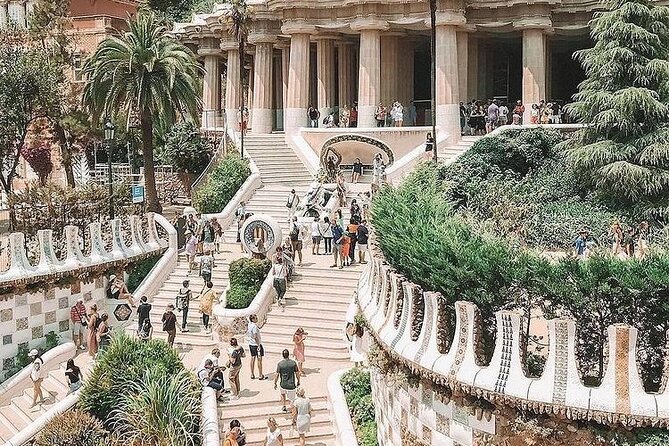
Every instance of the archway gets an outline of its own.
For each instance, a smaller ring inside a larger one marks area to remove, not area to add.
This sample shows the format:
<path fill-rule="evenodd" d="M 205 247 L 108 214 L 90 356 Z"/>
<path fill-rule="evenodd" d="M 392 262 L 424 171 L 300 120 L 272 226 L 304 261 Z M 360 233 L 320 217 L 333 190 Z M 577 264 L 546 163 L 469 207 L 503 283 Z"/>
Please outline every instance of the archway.
<path fill-rule="evenodd" d="M 353 134 L 337 135 L 329 139 L 324 143 L 321 150 L 320 161 L 321 166 L 325 167 L 330 156 L 334 156 L 337 167 L 351 166 L 355 158 L 360 158 L 363 164 L 370 166 L 375 155 L 380 151 L 387 167 L 393 164 L 395 156 L 393 152 L 388 145 L 377 139 L 366 136 Z"/>

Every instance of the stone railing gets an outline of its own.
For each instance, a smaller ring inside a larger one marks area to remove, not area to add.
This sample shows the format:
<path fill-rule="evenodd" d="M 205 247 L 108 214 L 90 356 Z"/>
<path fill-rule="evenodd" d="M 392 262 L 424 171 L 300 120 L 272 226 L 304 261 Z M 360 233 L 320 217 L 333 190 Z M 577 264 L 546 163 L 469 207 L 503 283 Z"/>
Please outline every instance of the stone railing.
<path fill-rule="evenodd" d="M 645 393 L 637 368 L 636 328 L 620 324 L 608 326 L 608 366 L 599 387 L 585 387 L 580 377 L 575 353 L 576 337 L 576 323 L 569 319 L 555 319 L 548 321 L 548 357 L 541 378 L 526 377 L 521 356 L 521 314 L 513 311 L 500 311 L 496 313 L 497 330 L 493 356 L 488 366 L 479 366 L 476 355 L 481 346 L 478 309 L 473 303 L 459 301 L 455 303 L 456 324 L 454 338 L 446 339 L 445 301 L 439 293 L 424 291 L 393 270 L 379 255 L 375 255 L 365 269 L 358 284 L 358 303 L 373 336 L 385 351 L 416 373 L 439 385 L 490 401 L 541 414 L 553 414 L 573 420 L 588 420 L 611 425 L 619 423 L 626 426 L 669 426 L 669 388 L 655 394 Z"/>

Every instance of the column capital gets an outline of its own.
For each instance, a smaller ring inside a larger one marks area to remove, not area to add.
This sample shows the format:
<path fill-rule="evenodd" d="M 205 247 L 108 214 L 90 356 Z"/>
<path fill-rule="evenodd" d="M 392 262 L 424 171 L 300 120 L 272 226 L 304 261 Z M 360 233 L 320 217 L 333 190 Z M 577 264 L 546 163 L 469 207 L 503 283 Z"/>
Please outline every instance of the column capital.
<path fill-rule="evenodd" d="M 222 40 L 220 44 L 220 49 L 224 51 L 228 51 L 237 50 L 239 49 L 239 44 L 237 41 L 230 39 L 225 39 L 227 40 Z"/>
<path fill-rule="evenodd" d="M 436 16 L 436 25 L 439 26 L 449 26 L 447 25 L 461 26 L 466 24 L 466 18 L 463 10 L 447 10 L 445 11 L 437 11 Z M 429 16 L 425 21 L 426 26 L 429 28 L 431 25 Z"/>
<path fill-rule="evenodd" d="M 292 20 L 290 21 L 285 21 L 281 28 L 281 33 L 290 35 L 295 34 L 316 34 L 316 29 L 315 25 L 303 20 Z"/>
<path fill-rule="evenodd" d="M 222 53 L 221 49 L 211 48 L 199 48 L 197 51 L 198 56 L 214 56 L 218 57 L 222 55 Z"/>
<path fill-rule="evenodd" d="M 543 31 L 546 34 L 552 34 L 553 30 L 552 25 L 552 21 L 549 17 L 541 16 L 535 16 L 533 17 L 527 17 L 514 21 L 513 24 L 514 29 L 518 30 L 535 29 Z"/>
<path fill-rule="evenodd" d="M 336 34 L 316 34 L 312 36 L 312 40 L 314 41 L 325 40 L 336 40 L 340 39 L 340 36 Z"/>
<path fill-rule="evenodd" d="M 358 18 L 352 21 L 350 25 L 351 30 L 355 31 L 372 30 L 385 31 L 389 29 L 389 24 L 387 21 L 383 20 L 373 17 L 365 17 L 363 18 Z"/>
<path fill-rule="evenodd" d="M 277 35 L 265 32 L 253 32 L 249 35 L 248 42 L 252 44 L 260 44 L 264 43 L 273 44 L 279 40 Z"/>

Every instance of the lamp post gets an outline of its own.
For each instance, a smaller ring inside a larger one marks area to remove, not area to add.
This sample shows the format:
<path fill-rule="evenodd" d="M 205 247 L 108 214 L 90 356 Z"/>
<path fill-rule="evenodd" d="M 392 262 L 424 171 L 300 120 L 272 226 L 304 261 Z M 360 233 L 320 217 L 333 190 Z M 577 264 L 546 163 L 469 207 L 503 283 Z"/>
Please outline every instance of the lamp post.
<path fill-rule="evenodd" d="M 429 0 L 430 8 L 431 36 L 430 46 L 431 58 L 431 93 L 432 127 L 432 135 L 434 140 L 433 147 L 433 159 L 435 163 L 438 161 L 437 148 L 436 119 L 436 18 L 437 0 Z"/>
<path fill-rule="evenodd" d="M 112 146 L 114 138 L 115 132 L 115 127 L 112 121 L 107 118 L 104 124 L 104 130 L 105 138 L 107 145 L 107 151 L 108 177 L 109 199 L 109 215 L 110 221 L 114 219 L 113 185 L 112 162 Z"/>

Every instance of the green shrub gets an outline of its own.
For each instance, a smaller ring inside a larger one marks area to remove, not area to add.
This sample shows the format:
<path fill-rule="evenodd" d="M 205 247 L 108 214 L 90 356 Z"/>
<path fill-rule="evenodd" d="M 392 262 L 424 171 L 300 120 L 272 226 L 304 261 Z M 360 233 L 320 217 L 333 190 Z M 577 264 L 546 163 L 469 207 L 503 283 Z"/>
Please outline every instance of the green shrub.
<path fill-rule="evenodd" d="M 128 270 L 128 277 L 127 284 L 128 290 L 132 293 L 136 290 L 149 273 L 162 257 L 162 255 L 157 255 L 145 259 L 132 265 Z"/>
<path fill-rule="evenodd" d="M 106 438 L 108 434 L 101 422 L 86 412 L 76 409 L 74 409 L 55 416 L 41 429 L 34 441 L 34 446 L 103 446 L 107 444 Z"/>
<path fill-rule="evenodd" d="M 359 426 L 375 419 L 375 415 L 373 399 L 371 394 L 367 394 L 358 399 L 357 404 L 353 412 L 353 416 Z"/>
<path fill-rule="evenodd" d="M 221 212 L 239 189 L 251 173 L 247 160 L 242 159 L 238 154 L 233 152 L 223 157 L 220 162 L 213 170 L 202 187 L 198 189 L 194 196 L 194 205 L 201 213 L 212 213 Z"/>
<path fill-rule="evenodd" d="M 353 422 L 356 429 L 356 433 L 360 445 L 367 446 L 377 446 L 377 441 L 376 432 L 377 428 L 375 420 L 374 404 L 372 399 L 371 380 L 369 371 L 361 368 L 353 368 L 342 375 L 340 381 Z"/>
<path fill-rule="evenodd" d="M 247 308 L 259 291 L 271 267 L 271 261 L 267 259 L 263 260 L 248 258 L 240 258 L 231 263 L 229 269 L 229 280 L 230 285 L 226 295 L 226 308 L 237 309 Z"/>
<path fill-rule="evenodd" d="M 158 373 L 168 376 L 175 375 L 184 370 L 184 366 L 175 350 L 162 340 L 152 340 L 148 342 L 142 342 L 129 336 L 122 331 L 114 334 L 113 338 L 109 347 L 100 353 L 88 379 L 85 383 L 80 395 L 79 406 L 110 426 L 110 412 L 120 407 L 125 397 L 133 392 L 133 382 L 140 382 L 147 370 L 154 370 Z"/>
<path fill-rule="evenodd" d="M 360 446 L 378 446 L 377 433 L 377 423 L 373 420 L 365 423 L 357 427 L 356 432 L 358 440 Z"/>
<path fill-rule="evenodd" d="M 165 137 L 165 144 L 161 153 L 160 157 L 166 164 L 174 166 L 178 171 L 193 174 L 199 174 L 205 169 L 211 158 L 212 154 L 212 148 L 209 140 L 203 137 L 198 130 L 195 123 L 184 121 L 173 126 Z"/>

